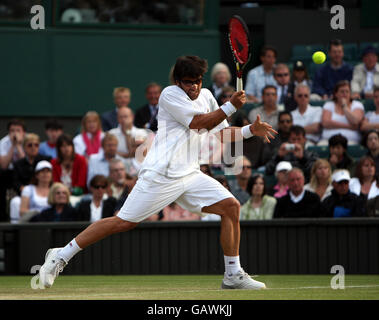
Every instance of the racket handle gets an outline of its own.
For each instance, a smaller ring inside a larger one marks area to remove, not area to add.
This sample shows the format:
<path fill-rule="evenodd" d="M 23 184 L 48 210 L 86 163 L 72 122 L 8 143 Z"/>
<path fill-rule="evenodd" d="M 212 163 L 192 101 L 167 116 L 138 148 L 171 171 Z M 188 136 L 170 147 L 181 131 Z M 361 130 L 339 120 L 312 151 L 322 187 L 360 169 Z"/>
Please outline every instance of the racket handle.
<path fill-rule="evenodd" d="M 236 83 L 236 87 L 237 91 L 239 91 L 243 90 L 243 82 L 242 78 L 237 77 Z"/>

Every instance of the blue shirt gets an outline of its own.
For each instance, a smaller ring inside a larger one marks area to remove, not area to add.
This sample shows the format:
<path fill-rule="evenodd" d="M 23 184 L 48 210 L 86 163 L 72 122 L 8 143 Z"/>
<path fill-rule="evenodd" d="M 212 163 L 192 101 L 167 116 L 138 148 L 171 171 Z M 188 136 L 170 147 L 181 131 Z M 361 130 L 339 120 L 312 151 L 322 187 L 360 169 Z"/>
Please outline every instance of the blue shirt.
<path fill-rule="evenodd" d="M 52 159 L 57 158 L 57 154 L 56 147 L 50 147 L 47 142 L 47 141 L 40 143 L 39 152 L 40 154 L 46 156 L 50 156 Z"/>
<path fill-rule="evenodd" d="M 325 93 L 329 96 L 332 94 L 334 86 L 336 85 L 336 83 L 342 80 L 346 80 L 350 81 L 352 80 L 353 68 L 352 66 L 344 62 L 340 68 L 335 69 L 331 67 L 330 62 L 318 69 L 316 73 L 314 78 L 312 92 L 318 94 L 322 97 Z"/>
<path fill-rule="evenodd" d="M 272 85 L 276 86 L 276 82 L 273 75 L 273 72 L 269 73 L 265 73 L 263 66 L 264 65 L 260 65 L 249 71 L 247 75 L 246 82 L 245 91 L 247 95 L 252 95 L 261 100 L 262 94 L 262 89 L 267 85 Z"/>

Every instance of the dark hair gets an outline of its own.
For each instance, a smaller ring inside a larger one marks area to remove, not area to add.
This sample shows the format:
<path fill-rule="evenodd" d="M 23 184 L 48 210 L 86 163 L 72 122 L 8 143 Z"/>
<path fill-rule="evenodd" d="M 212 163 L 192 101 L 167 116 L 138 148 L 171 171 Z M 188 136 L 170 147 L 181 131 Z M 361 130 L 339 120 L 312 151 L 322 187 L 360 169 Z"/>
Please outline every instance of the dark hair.
<path fill-rule="evenodd" d="M 379 86 L 374 86 L 373 91 L 374 94 L 376 92 L 379 91 Z"/>
<path fill-rule="evenodd" d="M 333 101 L 335 102 L 337 101 L 336 96 L 335 96 L 338 91 L 341 87 L 348 86 L 348 87 L 350 91 L 350 82 L 347 80 L 342 80 L 338 81 L 335 85 L 333 89 Z M 350 97 L 350 101 L 352 100 Z"/>
<path fill-rule="evenodd" d="M 368 156 L 363 156 L 358 162 L 356 167 L 355 170 L 355 176 L 359 179 L 360 183 L 363 183 L 363 177 L 362 168 L 365 162 L 368 161 L 375 167 L 375 162 L 372 157 Z M 372 181 L 373 181 L 376 179 L 376 175 L 374 173 L 374 177 Z"/>
<path fill-rule="evenodd" d="M 57 152 L 58 163 L 61 163 L 63 160 L 63 156 L 60 150 L 62 146 L 64 143 L 72 146 L 73 149 L 72 160 L 75 158 L 75 149 L 72 137 L 70 135 L 66 134 L 62 134 L 57 140 L 56 146 Z"/>
<path fill-rule="evenodd" d="M 263 180 L 264 186 L 263 192 L 262 194 L 262 198 L 266 193 L 266 185 L 265 180 L 263 174 L 255 174 L 251 177 L 250 177 L 248 181 L 246 190 L 251 197 L 252 195 L 252 189 L 254 185 L 255 185 L 258 178 L 261 178 Z"/>
<path fill-rule="evenodd" d="M 55 119 L 49 119 L 49 120 L 45 122 L 45 130 L 51 129 L 54 130 L 63 130 L 63 125 L 60 123 Z"/>
<path fill-rule="evenodd" d="M 200 170 L 205 174 L 209 175 L 209 176 L 213 177 L 213 174 L 211 168 L 209 164 L 201 164 L 200 166 Z M 206 171 L 205 173 L 202 169 L 202 167 L 206 169 Z"/>
<path fill-rule="evenodd" d="M 230 192 L 230 188 L 227 178 L 223 175 L 217 175 L 213 178 L 216 180 L 222 184 L 222 185 L 226 184 L 228 186 L 226 187 Z"/>
<path fill-rule="evenodd" d="M 277 87 L 273 85 L 266 85 L 262 90 L 262 94 L 263 96 L 266 89 L 271 89 L 269 88 L 275 89 L 276 94 L 277 92 Z"/>
<path fill-rule="evenodd" d="M 23 131 L 26 131 L 26 127 L 24 121 L 22 119 L 16 118 L 14 118 L 10 120 L 7 124 L 7 131 L 9 131 L 11 126 L 13 125 L 16 126 L 21 126 L 23 129 Z"/>
<path fill-rule="evenodd" d="M 294 125 L 292 126 L 291 126 L 290 130 L 290 134 L 292 133 L 296 135 L 302 135 L 304 138 L 306 134 L 304 127 L 298 125 Z"/>
<path fill-rule="evenodd" d="M 329 148 L 332 147 L 339 145 L 340 145 L 346 150 L 347 150 L 348 142 L 346 137 L 341 134 L 337 134 L 337 135 L 332 136 L 328 141 Z"/>
<path fill-rule="evenodd" d="M 291 119 L 291 121 L 293 121 L 293 117 L 291 112 L 289 111 L 284 111 L 286 110 L 282 111 L 278 114 L 278 121 L 279 121 L 282 115 L 289 115 Z"/>
<path fill-rule="evenodd" d="M 339 39 L 332 39 L 329 43 L 328 48 L 329 52 L 331 48 L 333 46 L 342 46 L 343 44 L 341 40 Z"/>
<path fill-rule="evenodd" d="M 207 72 L 208 64 L 206 60 L 201 58 L 197 56 L 182 56 L 177 59 L 173 71 L 173 77 L 174 81 L 181 81 L 184 77 L 195 78 L 203 77 L 203 75 Z"/>
<path fill-rule="evenodd" d="M 376 133 L 379 139 L 379 132 L 377 130 L 373 129 L 372 129 L 368 131 L 363 135 L 363 137 L 361 143 L 361 145 L 367 148 L 367 144 L 368 136 L 372 133 Z"/>
<path fill-rule="evenodd" d="M 260 53 L 260 57 L 265 56 L 267 52 L 268 51 L 272 51 L 274 54 L 276 59 L 277 55 L 277 51 L 273 46 L 267 45 L 265 46 L 263 46 Z"/>
<path fill-rule="evenodd" d="M 103 186 L 108 187 L 109 183 L 109 182 L 108 178 L 103 175 L 95 175 L 90 181 L 90 186 L 93 187 L 94 187 L 100 184 L 105 185 Z"/>

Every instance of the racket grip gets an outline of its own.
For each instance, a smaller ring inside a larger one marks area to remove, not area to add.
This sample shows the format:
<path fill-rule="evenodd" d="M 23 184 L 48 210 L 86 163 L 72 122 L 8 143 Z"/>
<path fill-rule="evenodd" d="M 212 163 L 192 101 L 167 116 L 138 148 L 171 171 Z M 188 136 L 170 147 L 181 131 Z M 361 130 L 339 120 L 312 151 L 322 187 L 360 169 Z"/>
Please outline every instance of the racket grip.
<path fill-rule="evenodd" d="M 237 91 L 239 91 L 243 90 L 243 82 L 242 78 L 237 77 L 236 83 L 236 87 Z"/>

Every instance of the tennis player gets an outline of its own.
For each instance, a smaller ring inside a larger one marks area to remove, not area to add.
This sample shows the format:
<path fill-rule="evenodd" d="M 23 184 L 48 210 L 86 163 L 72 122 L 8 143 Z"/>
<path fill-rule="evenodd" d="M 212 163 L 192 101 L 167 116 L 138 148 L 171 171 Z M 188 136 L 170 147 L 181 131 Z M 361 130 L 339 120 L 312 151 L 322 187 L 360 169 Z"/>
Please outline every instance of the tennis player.
<path fill-rule="evenodd" d="M 199 146 L 202 131 L 215 130 L 221 140 L 230 135 L 233 142 L 256 135 L 263 137 L 268 142 L 277 132 L 268 124 L 257 119 L 253 124 L 241 128 L 228 126 L 226 118 L 242 107 L 246 101 L 245 91 L 235 92 L 230 100 L 219 108 L 216 101 L 209 90 L 202 88 L 202 79 L 207 70 L 207 61 L 196 56 L 183 56 L 178 58 L 173 70 L 173 78 L 176 84 L 167 87 L 162 91 L 159 101 L 158 130 L 151 148 L 148 152 L 140 170 L 139 176 L 135 186 L 117 215 L 97 221 L 90 225 L 63 248 L 49 249 L 46 254 L 45 261 L 39 272 L 40 282 L 46 288 L 51 287 L 55 279 L 72 257 L 86 247 L 110 235 L 134 229 L 139 222 L 156 213 L 174 201 L 184 208 L 192 212 L 217 214 L 221 216 L 221 244 L 225 259 L 225 273 L 221 288 L 226 289 L 264 289 L 266 284 L 254 280 L 241 268 L 239 256 L 240 236 L 240 227 L 239 223 L 240 205 L 233 195 L 216 180 L 202 173 L 199 168 Z"/>

